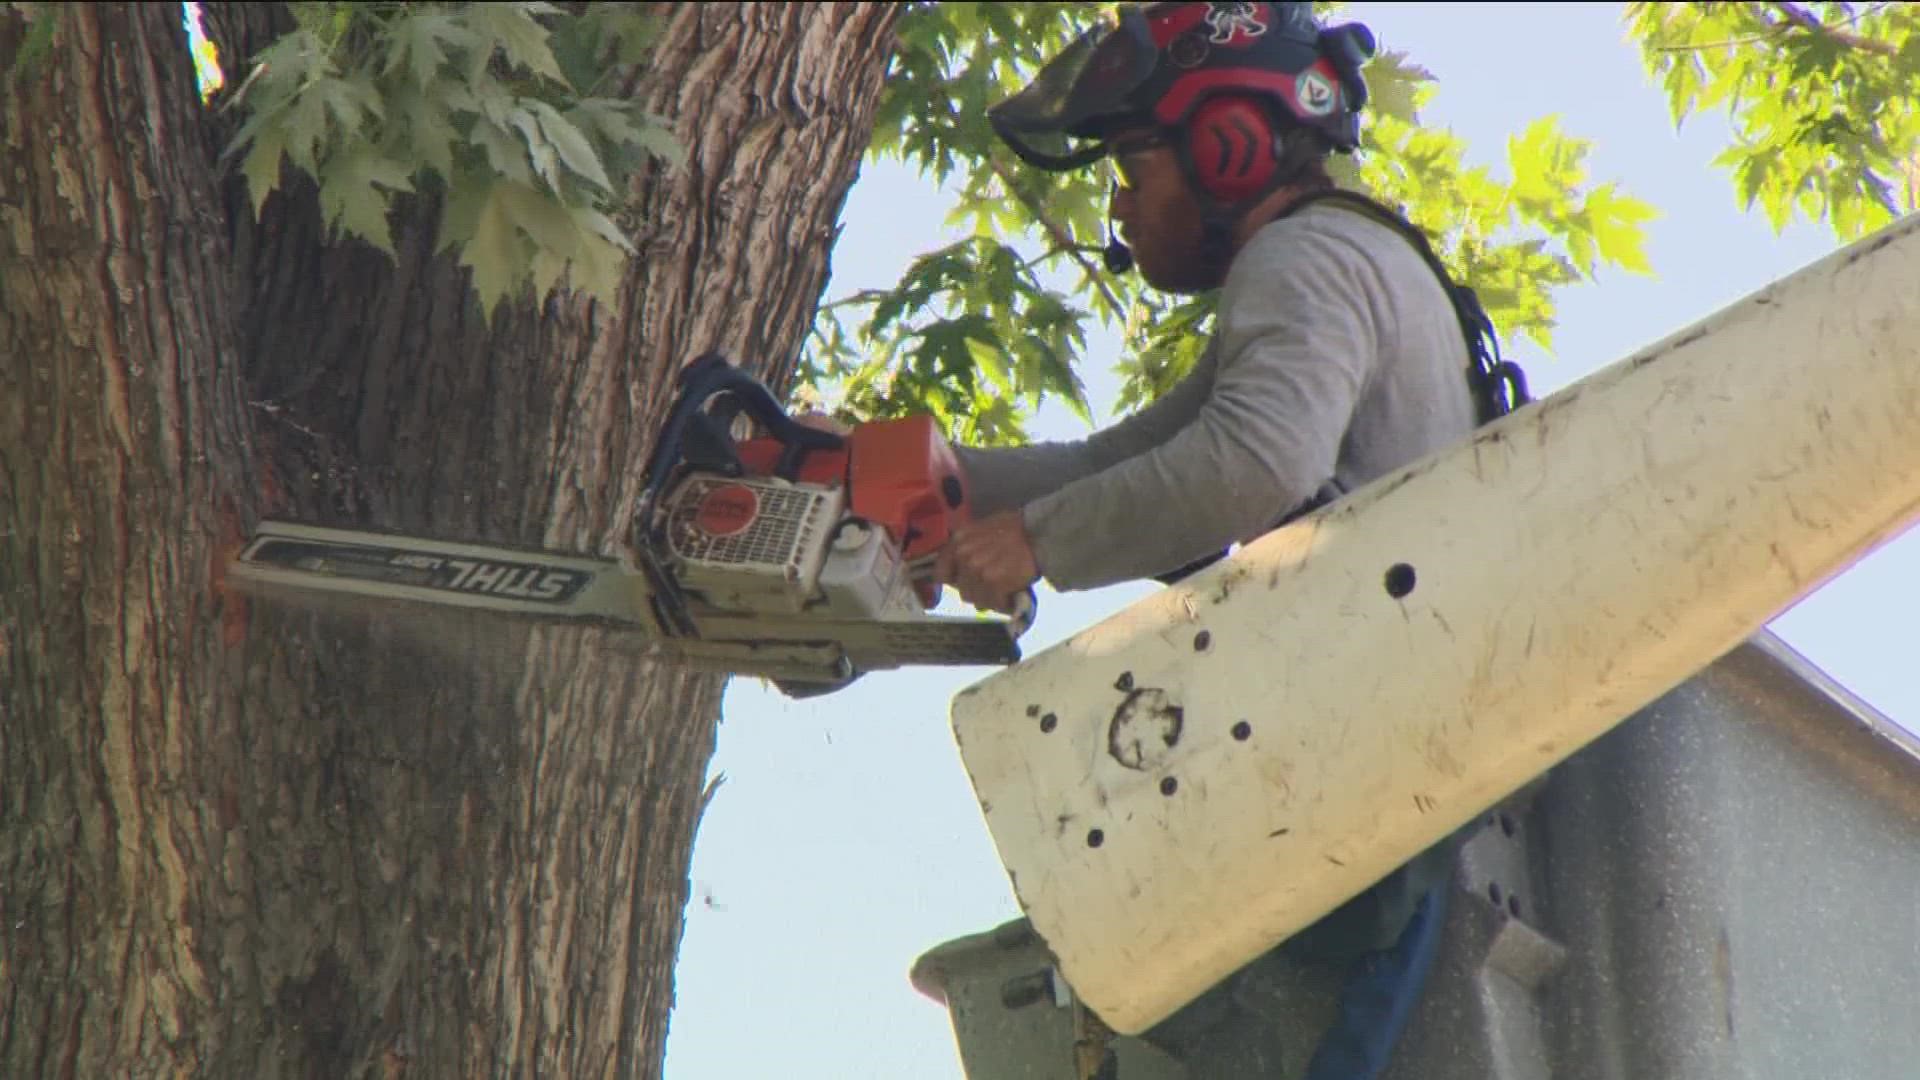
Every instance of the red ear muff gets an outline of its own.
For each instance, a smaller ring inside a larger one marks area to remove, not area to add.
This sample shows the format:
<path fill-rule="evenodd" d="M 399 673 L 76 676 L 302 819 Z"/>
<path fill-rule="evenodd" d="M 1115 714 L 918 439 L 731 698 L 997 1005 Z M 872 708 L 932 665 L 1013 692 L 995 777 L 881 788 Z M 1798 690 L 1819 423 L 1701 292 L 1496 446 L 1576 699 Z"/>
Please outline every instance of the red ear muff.
<path fill-rule="evenodd" d="M 1189 135 L 1188 150 L 1195 176 L 1204 191 L 1215 199 L 1231 205 L 1262 194 L 1278 169 L 1273 123 L 1264 107 L 1257 101 L 1241 96 L 1218 96 L 1199 104 L 1187 123 Z"/>

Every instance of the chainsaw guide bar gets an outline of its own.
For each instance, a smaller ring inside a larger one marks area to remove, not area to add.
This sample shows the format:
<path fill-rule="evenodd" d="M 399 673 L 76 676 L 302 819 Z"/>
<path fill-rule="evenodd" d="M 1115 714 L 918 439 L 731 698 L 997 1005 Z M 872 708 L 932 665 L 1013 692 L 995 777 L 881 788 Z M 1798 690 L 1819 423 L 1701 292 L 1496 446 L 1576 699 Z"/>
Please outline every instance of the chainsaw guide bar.
<path fill-rule="evenodd" d="M 230 579 L 248 592 L 280 596 L 317 592 L 488 611 L 544 623 L 594 625 L 643 635 L 657 651 L 696 668 L 763 677 L 780 682 L 842 684 L 857 673 L 911 665 L 1003 665 L 1021 658 L 1012 623 L 1003 620 L 898 612 L 881 619 L 850 619 L 795 613 L 733 613 L 690 609 L 699 637 L 675 637 L 660 632 L 645 574 L 615 561 L 510 547 L 472 544 L 269 520 L 261 523 L 233 566 Z"/>

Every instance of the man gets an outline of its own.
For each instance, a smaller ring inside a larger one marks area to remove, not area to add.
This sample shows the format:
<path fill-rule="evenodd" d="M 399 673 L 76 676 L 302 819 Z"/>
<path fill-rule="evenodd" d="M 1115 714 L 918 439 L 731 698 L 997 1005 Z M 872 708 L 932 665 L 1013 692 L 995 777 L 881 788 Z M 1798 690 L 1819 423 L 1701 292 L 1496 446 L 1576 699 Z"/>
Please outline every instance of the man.
<path fill-rule="evenodd" d="M 1057 589 L 1085 589 L 1132 579 L 1159 577 L 1269 530 L 1283 518 L 1463 439 L 1483 416 L 1470 389 L 1471 359 L 1454 295 L 1403 231 L 1340 200 L 1324 199 L 1289 213 L 1302 197 L 1332 189 L 1325 157 L 1355 149 L 1364 87 L 1357 68 L 1373 44 L 1362 26 L 1321 30 L 1306 3 L 1170 3 L 1128 9 L 1117 27 L 1085 36 L 992 115 L 996 128 L 1024 159 L 1045 168 L 1078 167 L 1107 157 L 1118 176 L 1110 210 L 1143 278 L 1161 291 L 1190 294 L 1219 289 L 1217 329 L 1194 373 L 1154 404 L 1085 440 L 1008 449 L 959 448 L 977 518 L 946 547 L 936 572 L 970 604 L 1004 611 L 1042 576 Z M 1070 155 L 1041 148 L 1077 138 L 1086 144 Z"/>
<path fill-rule="evenodd" d="M 1450 284 L 1422 237 L 1390 211 L 1333 191 L 1326 156 L 1356 150 L 1365 88 L 1358 69 L 1373 49 L 1365 27 L 1320 28 L 1306 3 L 1166 3 L 1124 7 L 1116 23 L 1085 35 L 990 115 L 997 132 L 1030 164 L 1058 171 L 1109 160 L 1118 177 L 1110 209 L 1133 262 L 1151 286 L 1182 295 L 1218 289 L 1217 328 L 1195 370 L 1157 402 L 1086 439 L 1007 449 L 959 448 L 976 520 L 957 532 L 938 559 L 937 576 L 975 606 L 1006 611 L 1041 577 L 1058 589 L 1085 589 L 1141 577 L 1166 579 L 1295 515 L 1468 436 L 1475 426 L 1525 397 L 1516 368 L 1495 362 L 1478 340 L 1490 328 L 1469 293 Z M 1427 852 L 1148 1034 L 1205 1075 L 1276 1075 L 1284 1046 L 1236 1011 L 1239 987 L 1277 957 L 1335 959 L 1359 972 L 1308 1076 L 1371 1077 L 1383 1064 L 1425 967 L 1455 844 Z"/>

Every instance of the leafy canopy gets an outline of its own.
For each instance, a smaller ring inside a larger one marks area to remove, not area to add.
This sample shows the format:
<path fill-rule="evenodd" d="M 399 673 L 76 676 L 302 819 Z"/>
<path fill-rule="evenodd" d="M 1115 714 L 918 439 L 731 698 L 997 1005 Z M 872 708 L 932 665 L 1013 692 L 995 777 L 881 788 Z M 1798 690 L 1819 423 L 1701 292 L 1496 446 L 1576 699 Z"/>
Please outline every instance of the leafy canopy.
<path fill-rule="evenodd" d="M 391 253 L 395 197 L 425 190 L 442 195 L 437 242 L 466 265 L 485 310 L 530 287 L 538 297 L 563 284 L 609 299 L 630 248 L 618 221 L 633 170 L 656 158 L 670 168 L 684 156 L 660 120 L 599 92 L 615 67 L 645 62 L 650 23 L 635 4 L 292 3 L 298 26 L 230 77 L 217 107 L 238 107 L 245 120 L 231 150 L 258 208 L 292 168 L 312 178 L 329 225 Z M 952 199 L 946 221 L 961 238 L 915 259 L 894 286 L 834 298 L 822 307 L 801 362 L 799 393 L 852 419 L 929 412 L 967 443 L 1018 441 L 1032 407 L 1051 398 L 1091 419 L 1082 379 L 1088 330 L 1096 324 L 1123 330 L 1122 407 L 1158 396 L 1193 366 L 1211 321 L 1213 298 L 1171 299 L 1103 271 L 1099 259 L 1109 178 L 1100 167 L 1062 176 L 1024 167 L 991 135 L 984 112 L 1113 4 L 943 2 L 905 5 L 868 154 L 917 166 Z M 1735 123 L 1736 142 L 1721 156 L 1746 204 L 1760 203 L 1778 228 L 1794 210 L 1826 220 L 1845 238 L 1884 224 L 1920 187 L 1913 159 L 1920 130 L 1920 4 L 1626 4 L 1622 22 L 1671 98 L 1675 119 L 1724 104 Z M 1649 274 L 1643 246 L 1653 207 L 1587 172 L 1588 141 L 1564 132 L 1555 117 L 1534 118 L 1507 140 L 1504 171 L 1466 165 L 1463 140 L 1420 121 L 1437 84 L 1408 54 L 1383 53 L 1365 69 L 1373 97 L 1364 154 L 1335 162 L 1343 180 L 1401 208 L 1432 236 L 1454 275 L 1476 288 L 1501 332 L 1551 348 L 1556 290 L 1610 267 Z M 1321 3 L 1320 15 L 1337 21 L 1341 4 Z"/>
<path fill-rule="evenodd" d="M 1625 19 L 1650 74 L 1667 91 L 1676 127 L 1696 113 L 1723 106 L 1732 122 L 1735 140 L 1715 161 L 1731 173 L 1744 207 L 1760 206 L 1778 231 L 1798 212 L 1813 221 L 1825 220 L 1841 240 L 1854 240 L 1920 207 L 1920 3 L 1799 3 L 1628 3 Z"/>
<path fill-rule="evenodd" d="M 393 254 L 390 220 L 395 194 L 433 189 L 444 195 L 438 227 L 439 250 L 456 250 L 488 315 L 501 298 L 527 283 L 544 296 L 561 280 L 610 302 L 632 246 L 613 218 L 624 204 L 625 179 L 649 154 L 677 162 L 682 152 L 662 123 L 623 100 L 596 94 L 612 64 L 642 61 L 649 41 L 648 24 L 629 4 L 588 5 L 577 16 L 539 1 L 505 3 L 291 3 L 297 27 L 256 55 L 233 97 L 247 115 L 229 150 L 245 176 L 256 214 L 282 182 L 284 162 L 314 179 L 327 226 Z"/>

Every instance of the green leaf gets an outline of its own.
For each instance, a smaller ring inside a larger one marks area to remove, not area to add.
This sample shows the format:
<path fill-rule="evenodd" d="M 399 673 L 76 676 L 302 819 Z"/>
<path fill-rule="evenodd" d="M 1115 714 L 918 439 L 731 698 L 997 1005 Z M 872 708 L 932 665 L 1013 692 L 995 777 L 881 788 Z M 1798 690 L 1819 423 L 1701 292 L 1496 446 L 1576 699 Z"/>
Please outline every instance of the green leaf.
<path fill-rule="evenodd" d="M 509 294 L 518 279 L 520 269 L 530 261 L 526 243 L 512 221 L 502 190 L 505 185 L 495 185 L 480 203 L 474 221 L 473 236 L 462 246 L 458 264 L 470 268 L 473 285 L 482 306 L 483 315 L 489 322 L 499 302 Z"/>
<path fill-rule="evenodd" d="M 312 32 L 301 30 L 288 33 L 271 43 L 256 56 L 254 65 L 261 73 L 259 89 L 263 97 L 285 97 L 293 88 L 302 86 L 332 70 L 325 44 Z M 277 84 L 278 91 L 266 89 Z"/>
<path fill-rule="evenodd" d="M 319 162 L 330 135 L 327 124 L 325 99 L 319 94 L 305 92 L 292 97 L 288 109 L 278 118 L 283 127 L 285 145 L 288 156 L 295 166 L 311 175 L 318 173 Z"/>
<path fill-rule="evenodd" d="M 529 165 L 528 147 L 523 139 L 489 120 L 481 119 L 474 123 L 469 137 L 484 152 L 486 160 L 493 170 L 509 181 L 525 184 L 533 182 L 534 177 Z"/>
<path fill-rule="evenodd" d="M 539 249 L 534 252 L 530 265 L 529 275 L 533 284 L 536 300 L 543 299 L 553 293 L 568 269 L 570 261 L 556 252 Z"/>
<path fill-rule="evenodd" d="M 491 78 L 451 83 L 445 85 L 445 102 L 453 112 L 476 115 L 501 128 L 506 128 L 508 115 L 516 105 L 516 99 L 502 84 Z"/>
<path fill-rule="evenodd" d="M 1645 253 L 1646 225 L 1659 217 L 1658 211 L 1649 203 L 1621 194 L 1617 183 L 1601 184 L 1588 193 L 1585 204 L 1600 257 L 1633 273 L 1651 275 L 1653 271 Z"/>
<path fill-rule="evenodd" d="M 547 141 L 557 152 L 561 161 L 571 172 L 603 191 L 611 191 L 613 186 L 591 144 L 579 129 L 565 119 L 553 108 L 544 102 L 534 100 L 527 103 L 527 108 L 535 114 L 541 131 Z"/>
<path fill-rule="evenodd" d="M 400 120 L 391 133 L 396 153 L 406 153 L 412 159 L 443 177 L 451 177 L 454 170 L 454 147 L 465 142 L 455 128 L 453 113 L 446 107 L 444 94 L 438 91 L 447 84 L 443 81 L 434 84 L 424 93 L 408 87 L 396 91 L 391 114 Z"/>
<path fill-rule="evenodd" d="M 480 46 L 480 38 L 465 26 L 459 17 L 449 14 L 422 11 L 406 8 L 388 24 L 389 45 L 382 75 L 390 75 L 404 63 L 415 88 L 424 91 L 438 82 L 441 68 L 450 62 L 448 47 L 465 51 Z"/>
<path fill-rule="evenodd" d="M 285 157 L 285 133 L 278 126 L 265 126 L 252 137 L 251 144 L 243 159 L 242 171 L 246 181 L 252 206 L 257 220 L 268 196 L 279 184 L 282 162 Z"/>
<path fill-rule="evenodd" d="M 577 255 L 581 240 L 579 231 L 568 209 L 547 192 L 522 184 L 504 182 L 494 186 L 493 194 L 512 223 L 527 234 L 537 249 L 555 253 L 564 259 Z"/>
<path fill-rule="evenodd" d="M 304 95 L 316 100 L 336 127 L 331 136 L 344 144 L 356 140 L 366 120 L 382 118 L 384 109 L 370 77 L 357 73 L 343 77 L 324 77 L 316 79 L 306 89 Z"/>
<path fill-rule="evenodd" d="M 562 189 L 557 167 L 559 163 L 556 152 L 540 129 L 538 119 L 532 111 L 523 105 L 512 110 L 508 115 L 508 123 L 521 134 L 524 143 L 526 156 L 531 159 L 535 171 L 556 193 Z"/>
<path fill-rule="evenodd" d="M 490 198 L 495 181 L 491 177 L 464 172 L 450 180 L 447 193 L 442 203 L 435 254 L 463 248 L 477 232 L 479 214 Z"/>
<path fill-rule="evenodd" d="M 616 144 L 639 144 L 645 136 L 644 129 L 628 117 L 630 107 L 628 103 L 606 98 L 585 98 L 579 100 L 565 114 L 576 126 L 596 131 L 603 139 Z"/>
<path fill-rule="evenodd" d="M 1409 60 L 1407 54 L 1383 49 L 1368 66 L 1366 71 L 1369 93 L 1369 108 L 1380 114 L 1392 116 L 1409 123 L 1417 123 L 1420 109 L 1431 92 L 1433 74 Z"/>
<path fill-rule="evenodd" d="M 563 206 L 547 191 L 521 184 L 501 183 L 492 186 L 489 203 L 532 243 L 528 276 L 537 289 L 536 296 L 546 296 L 563 274 L 571 274 L 574 285 L 610 304 L 617 298 L 617 288 L 631 245 L 607 216 L 591 208 Z M 487 206 L 483 206 L 476 221 L 476 235 L 486 224 Z"/>
<path fill-rule="evenodd" d="M 583 233 L 586 239 L 579 257 L 569 267 L 579 288 L 607 304 L 617 303 L 619 285 L 626 263 L 626 257 L 621 248 L 592 233 Z"/>
<path fill-rule="evenodd" d="M 490 2 L 472 5 L 465 9 L 474 22 L 476 31 L 500 49 L 510 64 L 521 67 L 561 85 L 568 85 L 548 43 L 549 32 L 532 17 L 537 14 L 554 14 L 559 10 L 548 4 Z"/>
<path fill-rule="evenodd" d="M 569 211 L 577 227 L 587 234 L 597 237 L 609 246 L 621 252 L 631 253 L 635 250 L 631 242 L 612 220 L 599 211 L 583 207 L 572 207 Z"/>
<path fill-rule="evenodd" d="M 390 256 L 395 254 L 387 215 L 390 205 L 390 191 L 413 191 L 408 171 L 402 164 L 381 157 L 370 147 L 364 145 L 330 160 L 320 175 L 319 193 L 323 213 L 328 224 L 367 241 Z"/>

